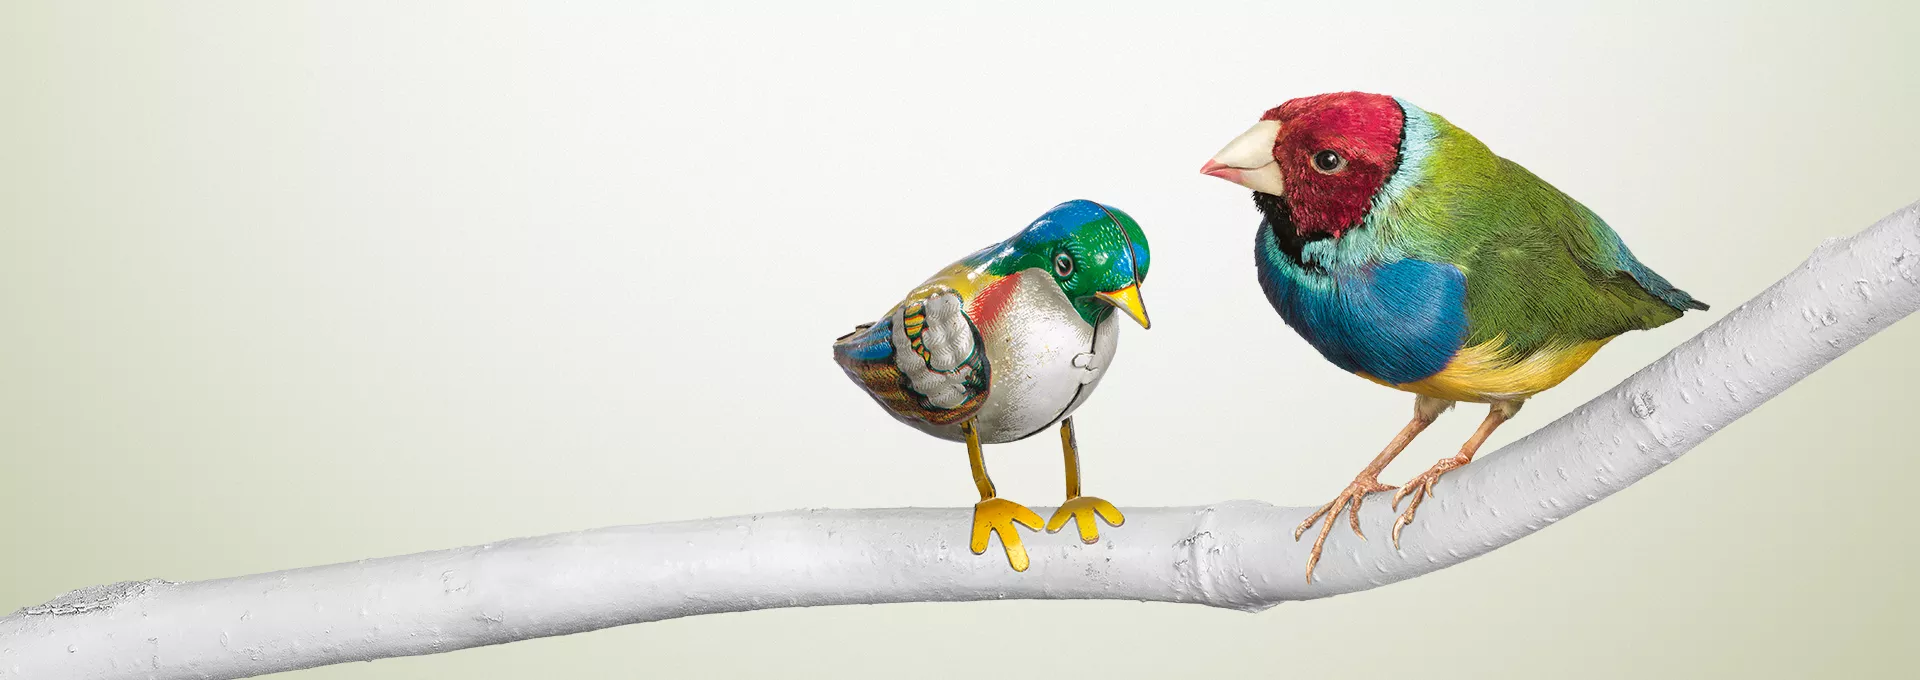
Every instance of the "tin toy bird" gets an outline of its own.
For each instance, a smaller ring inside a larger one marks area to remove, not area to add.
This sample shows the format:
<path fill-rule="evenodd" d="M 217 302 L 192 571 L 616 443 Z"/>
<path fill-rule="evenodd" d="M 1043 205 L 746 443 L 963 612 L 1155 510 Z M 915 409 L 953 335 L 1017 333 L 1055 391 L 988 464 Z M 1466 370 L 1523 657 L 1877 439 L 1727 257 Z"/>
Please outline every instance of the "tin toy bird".
<path fill-rule="evenodd" d="M 1526 399 L 1561 382 L 1624 331 L 1656 328 L 1705 305 L 1637 260 L 1615 232 L 1593 212 L 1444 119 L 1400 98 L 1347 91 L 1296 99 L 1272 109 L 1204 165 L 1201 172 L 1251 188 L 1255 205 L 1263 217 L 1255 242 L 1256 270 L 1266 296 L 1281 317 L 1329 362 L 1366 379 L 1416 395 L 1413 418 L 1342 492 L 1296 527 L 1295 538 L 1325 519 L 1308 557 L 1308 582 L 1335 521 L 1346 508 L 1353 532 L 1361 534 L 1358 511 L 1367 493 L 1396 489 L 1378 482 L 1379 472 L 1445 410 L 1462 401 L 1490 404 L 1489 414 L 1455 456 L 1444 458 L 1393 494 L 1393 507 L 1409 502 L 1392 527 L 1394 545 L 1442 474 L 1467 464 L 1493 431 L 1516 414 Z"/>
<path fill-rule="evenodd" d="M 985 467 L 981 445 L 1018 441 L 1059 423 L 1066 470 L 1066 500 L 1044 526 L 1055 533 L 1074 519 L 1084 543 L 1097 542 L 1096 516 L 1117 527 L 1125 518 L 1109 501 L 1082 495 L 1072 413 L 1089 397 L 1114 357 L 1118 335 L 1117 310 L 1145 328 L 1150 324 L 1139 293 L 1150 263 L 1148 243 L 1137 221 L 1119 209 L 1079 199 L 1056 206 L 1010 238 L 952 263 L 916 288 L 877 321 L 862 325 L 833 343 L 834 358 L 850 378 L 896 419 L 938 438 L 966 442 L 972 472 L 981 500 L 975 505 L 970 544 L 971 552 L 982 555 L 997 532 L 1013 570 L 1026 571 L 1030 562 L 1014 523 L 1040 529 L 1040 516 L 1020 504 L 998 497 Z"/>

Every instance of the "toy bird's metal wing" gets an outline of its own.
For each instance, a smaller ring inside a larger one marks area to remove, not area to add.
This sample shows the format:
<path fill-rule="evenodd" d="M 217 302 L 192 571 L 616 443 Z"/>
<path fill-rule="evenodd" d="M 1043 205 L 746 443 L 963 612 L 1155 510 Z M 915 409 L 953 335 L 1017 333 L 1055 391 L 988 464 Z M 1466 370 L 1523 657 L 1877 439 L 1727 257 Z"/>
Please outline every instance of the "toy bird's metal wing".
<path fill-rule="evenodd" d="M 899 304 L 882 320 L 862 326 L 833 343 L 835 360 L 852 379 L 893 414 L 943 426 L 963 421 L 979 410 L 988 393 L 990 370 L 980 332 L 967 315 L 960 294 L 948 288 L 935 288 Z"/>

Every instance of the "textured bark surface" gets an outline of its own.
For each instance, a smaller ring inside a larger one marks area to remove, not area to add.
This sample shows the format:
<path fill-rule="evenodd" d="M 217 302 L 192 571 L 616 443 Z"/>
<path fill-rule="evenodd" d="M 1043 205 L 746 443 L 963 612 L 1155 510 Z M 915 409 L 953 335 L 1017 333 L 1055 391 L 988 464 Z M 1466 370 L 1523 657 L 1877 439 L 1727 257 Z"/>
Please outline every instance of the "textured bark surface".
<path fill-rule="evenodd" d="M 1242 501 L 1190 508 L 1128 508 L 1126 528 L 1089 547 L 1067 533 L 1026 537 L 1034 566 L 1026 573 L 1011 572 L 997 551 L 977 557 L 966 550 L 971 509 L 810 510 L 605 529 L 505 541 L 481 546 L 184 584 L 156 580 L 89 587 L 0 619 L 0 678 L 234 678 L 343 662 L 432 653 L 684 616 L 790 606 L 1001 599 L 1123 599 L 1186 602 L 1255 612 L 1278 603 L 1370 589 L 1455 564 L 1523 537 L 1644 477 L 1843 353 L 1920 307 L 1920 203 L 1849 239 L 1829 241 L 1786 277 L 1626 381 L 1540 430 L 1443 478 L 1396 550 L 1385 536 L 1394 516 L 1384 497 L 1375 496 L 1360 514 L 1374 541 L 1336 533 L 1310 586 L 1302 579 L 1308 542 L 1294 542 L 1290 530 L 1309 510 Z"/>

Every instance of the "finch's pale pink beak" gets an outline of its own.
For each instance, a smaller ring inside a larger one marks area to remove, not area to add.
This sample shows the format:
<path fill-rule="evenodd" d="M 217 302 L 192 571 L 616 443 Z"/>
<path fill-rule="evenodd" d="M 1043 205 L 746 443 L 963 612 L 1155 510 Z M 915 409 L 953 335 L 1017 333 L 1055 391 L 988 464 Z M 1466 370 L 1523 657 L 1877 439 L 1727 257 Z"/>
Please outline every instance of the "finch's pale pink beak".
<path fill-rule="evenodd" d="M 1239 170 L 1218 161 L 1209 159 L 1202 167 L 1200 171 L 1203 174 L 1220 178 L 1238 183 L 1240 174 Z"/>
<path fill-rule="evenodd" d="M 1281 123 L 1269 120 L 1260 122 L 1230 142 L 1201 168 L 1201 173 L 1227 180 L 1257 191 L 1274 195 L 1284 195 L 1284 181 L 1273 155 L 1273 148 L 1281 130 Z"/>

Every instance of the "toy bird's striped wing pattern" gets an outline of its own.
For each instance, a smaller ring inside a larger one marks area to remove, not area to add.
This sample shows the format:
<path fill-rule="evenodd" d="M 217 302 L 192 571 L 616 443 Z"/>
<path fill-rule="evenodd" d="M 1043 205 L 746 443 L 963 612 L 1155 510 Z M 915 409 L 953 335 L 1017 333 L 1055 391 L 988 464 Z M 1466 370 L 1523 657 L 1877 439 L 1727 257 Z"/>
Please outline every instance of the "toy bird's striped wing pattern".
<path fill-rule="evenodd" d="M 835 361 L 878 402 L 897 415 L 939 425 L 958 423 L 975 414 L 987 398 L 990 372 L 980 333 L 966 313 L 961 297 L 950 289 L 936 289 L 896 307 L 885 319 L 862 327 L 834 342 Z"/>

